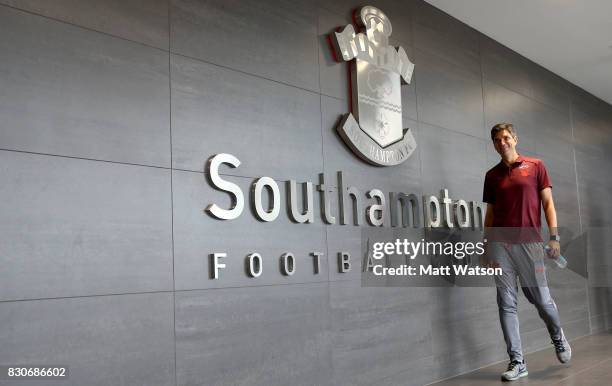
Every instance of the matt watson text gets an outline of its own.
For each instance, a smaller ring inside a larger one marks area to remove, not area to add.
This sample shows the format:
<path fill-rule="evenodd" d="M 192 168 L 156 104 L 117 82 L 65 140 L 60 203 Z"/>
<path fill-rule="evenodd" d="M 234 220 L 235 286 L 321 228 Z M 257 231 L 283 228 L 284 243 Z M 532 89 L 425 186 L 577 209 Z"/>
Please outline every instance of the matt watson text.
<path fill-rule="evenodd" d="M 379 276 L 501 276 L 503 273 L 500 267 L 491 268 L 477 267 L 473 267 L 465 265 L 459 265 L 439 266 L 425 265 L 415 266 L 403 265 L 396 267 L 385 267 L 381 265 L 374 265 L 372 268 L 374 275 Z"/>

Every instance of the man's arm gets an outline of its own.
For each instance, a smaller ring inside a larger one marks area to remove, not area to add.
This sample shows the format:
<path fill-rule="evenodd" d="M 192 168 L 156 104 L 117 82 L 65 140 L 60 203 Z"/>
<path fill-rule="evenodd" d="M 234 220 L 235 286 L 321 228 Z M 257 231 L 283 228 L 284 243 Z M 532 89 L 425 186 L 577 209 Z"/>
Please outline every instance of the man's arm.
<path fill-rule="evenodd" d="M 487 203 L 485 218 L 484 223 L 485 229 L 493 226 L 494 215 L 493 204 Z"/>
<path fill-rule="evenodd" d="M 558 228 L 556 212 L 551 187 L 546 188 L 541 190 L 540 195 L 541 200 L 549 230 L 550 235 L 558 235 Z M 558 241 L 551 240 L 548 243 L 550 250 L 549 254 L 553 257 L 559 256 L 560 252 L 560 245 Z"/>
<path fill-rule="evenodd" d="M 484 222 L 484 239 L 487 240 L 487 231 L 493 226 L 494 218 L 494 211 L 493 204 L 487 203 L 486 212 Z M 488 267 L 495 267 L 500 266 L 496 262 L 489 258 L 488 253 L 488 240 L 485 244 L 485 251 L 481 258 L 481 265 Z"/>

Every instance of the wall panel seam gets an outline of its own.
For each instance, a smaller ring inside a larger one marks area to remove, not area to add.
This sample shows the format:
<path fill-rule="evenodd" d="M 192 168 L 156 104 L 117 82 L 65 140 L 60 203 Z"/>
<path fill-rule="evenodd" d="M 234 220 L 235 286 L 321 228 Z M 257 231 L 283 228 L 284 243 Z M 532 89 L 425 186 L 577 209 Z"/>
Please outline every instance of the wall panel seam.
<path fill-rule="evenodd" d="M 133 166 L 168 170 L 172 169 L 170 167 L 162 166 L 141 164 L 111 160 L 99 159 L 66 155 L 58 154 L 37 152 L 21 150 L 18 149 L 0 148 L 0 151 L 28 154 L 40 156 L 58 157 L 70 159 L 80 160 L 87 161 L 100 162 L 113 164 Z"/>
<path fill-rule="evenodd" d="M 178 386 L 177 361 L 177 349 L 176 326 L 176 285 L 175 262 L 175 251 L 174 228 L 174 205 L 173 182 L 173 172 L 172 168 L 173 164 L 173 152 L 172 129 L 172 64 L 170 51 L 171 33 L 171 0 L 167 0 L 167 15 L 168 37 L 168 66 L 169 108 L 169 134 L 170 156 L 170 188 L 171 210 L 171 233 L 172 267 L 172 277 L 173 289 L 172 293 L 173 297 L 173 333 L 174 355 L 174 380 L 175 386 Z"/>
<path fill-rule="evenodd" d="M 35 298 L 13 299 L 4 300 L 0 300 L 0 305 L 3 303 L 12 303 L 21 302 L 38 301 L 57 300 L 68 299 L 72 299 L 93 298 L 98 297 L 121 296 L 153 294 L 160 294 L 167 293 L 169 294 L 173 292 L 172 290 L 159 290 L 157 291 L 147 291 L 131 292 L 109 293 L 93 294 L 85 295 L 63 296 L 51 297 Z"/>
<path fill-rule="evenodd" d="M 191 56 L 172 51 L 170 50 L 169 52 L 171 56 L 173 55 L 214 66 L 224 69 L 256 78 L 272 82 L 283 85 L 289 87 L 301 90 L 316 95 L 321 95 L 320 91 L 305 88 L 281 81 L 269 78 L 256 74 L 248 72 L 234 68 L 214 62 Z"/>
<path fill-rule="evenodd" d="M 49 20 L 66 25 L 78 28 L 83 30 L 100 34 L 110 37 L 133 43 L 142 45 L 146 47 L 154 49 L 165 53 L 169 53 L 169 49 L 165 49 L 155 46 L 139 41 L 126 38 L 122 36 L 116 35 L 70 22 L 45 15 L 6 4 L 0 4 L 0 6 L 5 8 L 10 9 L 30 15 L 35 16 Z"/>

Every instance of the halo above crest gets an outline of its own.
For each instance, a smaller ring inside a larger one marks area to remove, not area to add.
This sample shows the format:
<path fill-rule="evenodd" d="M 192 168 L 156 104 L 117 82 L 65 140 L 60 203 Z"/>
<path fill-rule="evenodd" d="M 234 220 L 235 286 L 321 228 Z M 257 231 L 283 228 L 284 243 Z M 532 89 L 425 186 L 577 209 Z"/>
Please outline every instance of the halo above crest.
<path fill-rule="evenodd" d="M 392 32 L 392 27 L 390 21 L 387 17 L 382 11 L 375 7 L 371 6 L 366 6 L 361 9 L 360 14 L 361 20 L 363 24 L 366 28 L 370 26 L 373 20 L 376 24 L 383 24 L 383 32 L 386 36 L 390 36 Z"/>

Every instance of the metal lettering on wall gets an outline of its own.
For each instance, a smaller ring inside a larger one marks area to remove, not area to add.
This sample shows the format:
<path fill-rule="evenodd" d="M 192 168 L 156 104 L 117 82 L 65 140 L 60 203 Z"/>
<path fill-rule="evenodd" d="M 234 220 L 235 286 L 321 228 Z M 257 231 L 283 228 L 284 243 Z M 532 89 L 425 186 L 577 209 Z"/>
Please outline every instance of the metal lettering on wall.
<path fill-rule="evenodd" d="M 414 67 L 402 46 L 396 49 L 388 44 L 388 39 L 392 32 L 391 22 L 383 12 L 373 6 L 364 6 L 360 11 L 357 20 L 365 31 L 356 34 L 354 26 L 349 24 L 340 32 L 335 33 L 331 40 L 334 44 L 334 54 L 337 60 L 351 61 L 350 69 L 352 96 L 352 112 L 345 115 L 336 128 L 345 142 L 360 158 L 374 165 L 387 166 L 401 164 L 416 150 L 416 142 L 410 129 L 404 129 L 402 123 L 401 80 L 410 83 Z"/>
<path fill-rule="evenodd" d="M 403 192 L 390 192 L 386 194 L 376 187 L 363 192 L 356 186 L 347 186 L 344 172 L 338 170 L 335 188 L 326 182 L 323 173 L 319 177 L 320 182 L 315 188 L 320 194 L 320 215 L 323 222 L 331 225 L 336 223 L 336 218 L 331 210 L 332 197 L 330 191 L 335 190 L 337 194 L 338 221 L 339 225 L 347 225 L 351 223 L 356 226 L 362 225 L 364 217 L 370 226 L 383 227 L 387 222 L 392 227 L 411 227 L 440 228 L 462 228 L 483 229 L 483 206 L 475 201 L 452 200 L 447 189 L 441 189 L 439 197 L 432 195 L 423 195 L 421 203 L 415 194 Z M 286 210 L 281 211 L 282 199 L 278 183 L 271 177 L 264 176 L 254 180 L 249 194 L 250 204 L 257 219 L 263 222 L 272 222 L 282 213 L 287 213 L 292 222 L 309 224 L 315 221 L 313 182 L 308 181 L 301 183 L 302 189 L 298 189 L 298 182 L 292 179 L 287 182 Z M 213 187 L 230 195 L 232 205 L 226 210 L 215 204 L 208 205 L 205 210 L 213 217 L 223 220 L 233 220 L 241 216 L 245 208 L 243 192 L 239 186 L 221 177 L 219 167 L 224 164 L 234 168 L 240 166 L 240 160 L 231 154 L 221 153 L 210 158 L 206 167 L 206 173 Z M 375 201 L 364 209 L 364 199 Z"/>

